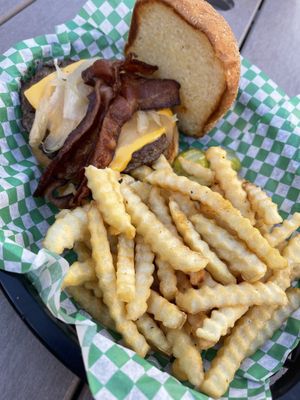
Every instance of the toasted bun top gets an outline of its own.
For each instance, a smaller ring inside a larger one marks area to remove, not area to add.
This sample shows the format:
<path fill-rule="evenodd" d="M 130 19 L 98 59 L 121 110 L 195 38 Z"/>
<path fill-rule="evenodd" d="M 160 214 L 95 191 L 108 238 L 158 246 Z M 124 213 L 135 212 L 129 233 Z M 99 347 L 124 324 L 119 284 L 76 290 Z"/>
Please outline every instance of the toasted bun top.
<path fill-rule="evenodd" d="M 229 108 L 236 97 L 238 88 L 240 73 L 240 60 L 238 47 L 232 31 L 224 18 L 220 15 L 205 0 L 137 0 L 133 13 L 128 41 L 125 51 L 126 54 L 132 52 L 143 61 L 158 65 L 159 69 L 158 76 L 162 78 L 170 78 L 178 80 L 181 86 L 182 107 L 177 110 L 179 118 L 179 125 L 186 134 L 193 136 L 201 136 L 213 127 Z"/>

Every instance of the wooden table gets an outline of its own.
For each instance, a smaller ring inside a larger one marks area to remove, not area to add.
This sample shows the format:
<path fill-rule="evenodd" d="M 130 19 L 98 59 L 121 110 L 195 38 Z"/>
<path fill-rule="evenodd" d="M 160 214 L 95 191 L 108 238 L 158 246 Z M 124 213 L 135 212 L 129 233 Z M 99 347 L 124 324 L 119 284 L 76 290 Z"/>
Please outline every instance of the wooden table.
<path fill-rule="evenodd" d="M 300 93 L 299 67 L 300 63 L 300 36 L 299 31 L 300 9 L 300 0 L 294 0 L 285 1 L 279 0 L 236 0 L 234 8 L 228 11 L 222 11 L 223 16 L 227 19 L 236 35 L 242 54 L 262 69 L 292 97 Z M 86 385 L 81 391 L 81 381 L 68 370 L 40 343 L 19 318 L 0 291 L 0 341 L 1 345 L 0 358 L 0 383 L 1 393 L 0 398 L 4 400 L 25 400 L 29 399 L 50 400 L 87 400 L 92 398 Z M 54 31 L 54 26 L 73 17 L 85 1 L 79 0 L 0 0 L 0 54 L 18 41 L 45 33 L 50 33 Z M 288 396 L 284 396 L 286 400 L 298 399 L 300 395 L 300 384 Z"/>

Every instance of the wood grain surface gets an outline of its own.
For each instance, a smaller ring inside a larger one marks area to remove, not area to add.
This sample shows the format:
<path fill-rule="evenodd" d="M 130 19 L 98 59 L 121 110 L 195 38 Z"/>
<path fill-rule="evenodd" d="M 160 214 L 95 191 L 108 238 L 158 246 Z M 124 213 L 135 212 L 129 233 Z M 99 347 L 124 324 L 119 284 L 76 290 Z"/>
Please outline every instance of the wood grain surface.
<path fill-rule="evenodd" d="M 25 400 L 29 399 L 48 400 L 53 400 L 70 399 L 79 381 L 79 379 L 59 362 L 39 341 L 31 332 L 15 312 L 0 290 L 0 308 L 1 312 L 0 321 L 0 341 L 1 345 L 0 356 L 0 389 L 1 387 L 0 399 L 7 400 Z"/>
<path fill-rule="evenodd" d="M 219 11 L 227 21 L 231 27 L 237 39 L 239 46 L 240 46 L 248 32 L 255 17 L 257 11 L 263 0 L 235 0 L 235 5 L 232 9 L 225 11 Z"/>
<path fill-rule="evenodd" d="M 0 54 L 17 42 L 25 39 L 48 33 L 53 33 L 55 25 L 62 23 L 74 17 L 81 7 L 86 2 L 83 0 L 36 0 L 34 3 L 27 7 L 0 27 Z M 10 0 L 5 1 L 9 3 Z"/>
<path fill-rule="evenodd" d="M 234 8 L 228 11 L 223 11 L 222 14 L 231 26 L 240 45 L 245 40 L 242 50 L 242 54 L 265 71 L 272 78 L 291 96 L 300 93 L 299 65 L 300 61 L 300 0 L 236 0 Z M 84 386 L 79 395 L 73 396 L 78 386 L 79 380 L 48 352 L 23 323 L 8 303 L 0 290 L 0 341 L 1 345 L 0 358 L 0 384 L 1 390 L 0 399 L 17 400 L 37 399 L 42 400 L 92 400 L 88 386 Z M 54 26 L 74 17 L 86 0 L 35 0 L 33 4 L 26 7 L 20 12 L 0 26 L 0 54 L 18 41 L 42 34 L 54 32 Z M 25 0 L 0 0 L 0 17 L 14 9 Z M 285 397 L 293 400 L 299 397 Z"/>
<path fill-rule="evenodd" d="M 277 84 L 283 88 L 290 97 L 300 94 L 300 0 L 294 0 L 284 1 L 280 0 L 265 0 L 260 10 L 253 27 L 248 37 L 242 50 L 242 54 L 268 74 Z"/>

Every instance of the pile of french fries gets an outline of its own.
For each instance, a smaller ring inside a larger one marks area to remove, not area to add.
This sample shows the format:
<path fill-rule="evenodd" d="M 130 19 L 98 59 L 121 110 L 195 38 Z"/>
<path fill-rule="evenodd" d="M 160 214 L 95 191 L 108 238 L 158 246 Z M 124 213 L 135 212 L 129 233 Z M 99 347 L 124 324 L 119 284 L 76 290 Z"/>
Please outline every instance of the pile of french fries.
<path fill-rule="evenodd" d="M 74 249 L 79 259 L 70 266 L 62 285 L 78 303 L 98 321 L 122 334 L 125 343 L 143 358 L 151 348 L 176 357 L 171 369 L 179 380 L 188 381 L 201 391 L 217 399 L 224 394 L 244 358 L 255 352 L 284 322 L 293 311 L 300 307 L 300 289 L 292 288 L 290 283 L 300 277 L 300 235 L 295 233 L 300 225 L 300 212 L 283 221 L 271 199 L 260 188 L 239 178 L 221 147 L 211 147 L 205 152 L 211 168 L 205 168 L 188 160 L 179 160 L 187 176 L 177 176 L 162 155 L 151 168 L 144 166 L 134 170 L 130 175 L 122 175 L 108 168 L 100 170 L 92 166 L 87 167 L 85 173 L 93 199 L 90 203 L 73 210 L 62 210 L 48 231 L 43 246 L 59 255 L 66 249 Z M 204 371 L 200 352 L 218 344 L 219 349 L 208 370 Z"/>

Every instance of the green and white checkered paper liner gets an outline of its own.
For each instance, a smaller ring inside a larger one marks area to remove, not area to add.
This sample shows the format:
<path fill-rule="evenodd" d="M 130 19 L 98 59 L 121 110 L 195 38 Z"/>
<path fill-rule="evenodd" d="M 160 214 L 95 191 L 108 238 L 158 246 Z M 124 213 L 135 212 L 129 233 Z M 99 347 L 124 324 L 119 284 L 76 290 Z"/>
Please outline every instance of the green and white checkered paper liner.
<path fill-rule="evenodd" d="M 169 360 L 160 354 L 151 354 L 145 361 L 123 346 L 119 336 L 97 324 L 71 301 L 66 294 L 60 292 L 60 285 L 68 264 L 66 260 L 40 249 L 42 239 L 57 210 L 42 199 L 34 199 L 32 195 L 41 173 L 28 145 L 28 133 L 21 128 L 20 120 L 21 116 L 19 93 L 20 79 L 37 59 L 102 57 L 109 58 L 121 56 L 131 15 L 134 0 L 112 1 L 89 0 L 74 19 L 56 27 L 56 33 L 25 40 L 17 44 L 0 57 L 0 214 L 0 268 L 20 273 L 27 273 L 47 306 L 55 316 L 61 320 L 76 326 L 91 391 L 96 399 L 203 399 L 208 397 L 179 382 L 169 374 Z M 242 162 L 242 175 L 266 189 L 273 197 L 284 217 L 300 209 L 299 202 L 300 178 L 299 174 L 300 122 L 300 97 L 288 98 L 282 90 L 261 71 L 247 61 L 243 60 L 239 96 L 233 107 L 210 134 L 199 140 L 181 138 L 181 148 L 186 148 L 191 145 L 201 148 L 212 145 L 223 145 L 236 151 Z M 270 399 L 269 378 L 280 369 L 289 352 L 299 343 L 300 311 L 298 309 L 261 349 L 243 363 L 224 398 L 229 399 Z M 214 351 L 205 353 L 206 364 L 213 357 Z"/>

